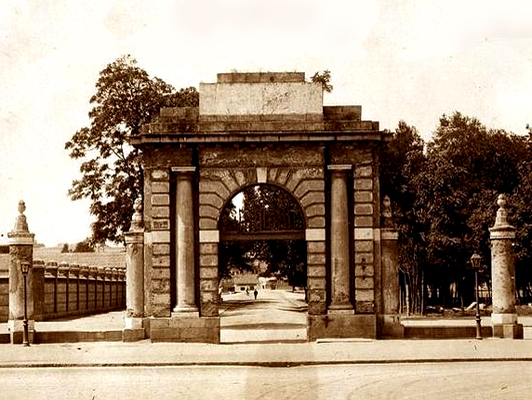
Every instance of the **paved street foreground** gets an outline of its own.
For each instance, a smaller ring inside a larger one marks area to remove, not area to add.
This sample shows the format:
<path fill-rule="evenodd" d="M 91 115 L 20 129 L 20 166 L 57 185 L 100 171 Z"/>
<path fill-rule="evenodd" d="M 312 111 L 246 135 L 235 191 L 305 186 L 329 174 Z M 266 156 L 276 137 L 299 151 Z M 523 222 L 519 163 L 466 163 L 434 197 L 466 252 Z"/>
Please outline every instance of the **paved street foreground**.
<path fill-rule="evenodd" d="M 457 340 L 322 340 L 311 343 L 304 342 L 306 312 L 302 293 L 261 291 L 257 299 L 244 293 L 225 295 L 221 315 L 221 344 L 152 343 L 148 340 L 133 343 L 105 342 L 32 345 L 28 347 L 0 344 L 0 399 L 16 399 L 39 398 L 46 394 L 58 399 L 202 399 L 440 399 L 530 399 L 532 390 L 532 340 L 473 339 Z M 71 328 L 100 329 L 103 322 L 121 328 L 123 313 L 111 313 L 106 316 L 91 317 L 83 322 L 79 320 L 41 323 L 40 329 L 66 329 Z"/>

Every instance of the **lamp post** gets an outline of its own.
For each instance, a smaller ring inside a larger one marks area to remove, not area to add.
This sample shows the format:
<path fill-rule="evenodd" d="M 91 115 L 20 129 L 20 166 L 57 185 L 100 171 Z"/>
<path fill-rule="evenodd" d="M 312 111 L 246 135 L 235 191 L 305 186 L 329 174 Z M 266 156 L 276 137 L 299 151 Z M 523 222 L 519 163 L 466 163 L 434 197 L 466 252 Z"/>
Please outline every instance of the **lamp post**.
<path fill-rule="evenodd" d="M 480 268 L 481 260 L 481 256 L 475 253 L 471 256 L 471 260 L 472 266 L 475 272 L 475 285 L 476 307 L 476 317 L 475 315 L 476 323 L 476 339 L 482 340 L 481 327 L 481 321 L 479 305 L 478 277 L 478 272 Z"/>
<path fill-rule="evenodd" d="M 28 347 L 30 346 L 29 341 L 28 325 L 27 308 L 27 276 L 29 272 L 30 268 L 30 263 L 26 262 L 21 262 L 20 266 L 23 277 L 23 282 L 24 304 L 24 308 L 23 331 L 23 346 Z"/>

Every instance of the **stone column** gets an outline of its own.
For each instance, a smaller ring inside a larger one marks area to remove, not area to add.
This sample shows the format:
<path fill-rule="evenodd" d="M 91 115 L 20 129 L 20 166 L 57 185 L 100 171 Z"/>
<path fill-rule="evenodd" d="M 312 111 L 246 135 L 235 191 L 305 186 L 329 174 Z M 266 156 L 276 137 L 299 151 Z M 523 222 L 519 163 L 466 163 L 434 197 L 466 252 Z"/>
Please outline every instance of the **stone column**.
<path fill-rule="evenodd" d="M 507 212 L 505 208 L 507 198 L 503 195 L 499 195 L 497 203 L 500 207 L 497 213 L 495 224 L 490 230 L 490 235 L 492 251 L 492 297 L 493 309 L 491 317 L 493 328 L 493 336 L 503 338 L 522 338 L 523 334 L 523 326 L 517 323 L 516 303 L 515 262 L 514 257 L 513 242 L 515 238 L 515 228 L 508 223 L 507 216 Z"/>
<path fill-rule="evenodd" d="M 330 243 L 331 265 L 331 303 L 329 307 L 329 312 L 344 312 L 353 313 L 353 306 L 350 300 L 350 278 L 349 216 L 347 184 L 347 171 L 351 169 L 351 165 L 331 165 L 327 168 L 332 172 L 331 179 L 331 199 L 330 203 L 331 211 L 331 225 Z"/>
<path fill-rule="evenodd" d="M 136 199 L 134 206 L 135 212 L 133 216 L 129 232 L 125 234 L 126 246 L 126 307 L 125 328 L 123 334 L 124 341 L 140 340 L 144 338 L 144 325 L 143 325 L 144 311 L 144 236 L 142 212 L 142 200 Z"/>
<path fill-rule="evenodd" d="M 382 310 L 377 311 L 383 315 L 380 319 L 380 337 L 387 337 L 402 338 L 404 335 L 404 329 L 400 322 L 399 313 L 399 287 L 398 252 L 398 234 L 393 225 L 391 206 L 389 197 L 385 196 L 383 200 L 382 216 L 381 243 L 381 274 L 382 284 L 381 288 L 382 294 Z"/>
<path fill-rule="evenodd" d="M 29 232 L 27 221 L 24 212 L 26 208 L 25 203 L 21 200 L 18 206 L 18 210 L 20 214 L 17 218 L 13 231 L 8 232 L 10 261 L 9 268 L 9 313 L 8 328 L 10 332 L 10 337 L 11 343 L 22 343 L 24 311 L 24 281 L 21 269 L 21 263 L 29 263 L 32 267 L 33 259 L 33 252 L 34 234 Z M 31 268 L 26 279 L 26 297 L 28 324 L 29 342 L 33 342 L 34 322 L 33 279 L 33 274 Z"/>
<path fill-rule="evenodd" d="M 194 313 L 199 315 L 195 297 L 195 251 L 194 228 L 193 177 L 195 167 L 173 167 L 172 172 L 177 173 L 176 198 L 176 213 L 175 217 L 176 235 L 176 270 L 177 304 L 172 312 L 176 313 Z"/>

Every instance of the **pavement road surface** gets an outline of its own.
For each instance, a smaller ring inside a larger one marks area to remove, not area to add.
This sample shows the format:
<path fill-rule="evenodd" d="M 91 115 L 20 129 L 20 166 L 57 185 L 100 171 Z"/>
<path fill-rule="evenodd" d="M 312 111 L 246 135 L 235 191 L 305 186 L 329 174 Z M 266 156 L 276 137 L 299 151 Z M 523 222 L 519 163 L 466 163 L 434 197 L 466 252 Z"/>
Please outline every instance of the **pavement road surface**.
<path fill-rule="evenodd" d="M 215 399 L 219 400 L 228 399 L 303 399 L 307 400 L 328 399 L 378 399 L 425 399 L 435 400 L 448 399 L 486 399 L 523 400 L 532 398 L 532 362 L 514 362 L 434 363 L 308 366 L 288 368 L 237 367 L 149 367 L 39 368 L 0 368 L 0 398 L 13 400 L 46 398 L 95 400 L 104 399 L 120 400 L 125 399 Z"/>
<path fill-rule="evenodd" d="M 251 290 L 248 295 L 244 292 L 223 295 L 223 301 L 220 313 L 221 319 L 221 328 L 220 337 L 222 343 L 251 343 L 286 342 L 305 342 L 307 335 L 307 315 L 306 304 L 304 300 L 304 293 L 281 290 L 267 290 L 260 290 L 256 300 Z"/>

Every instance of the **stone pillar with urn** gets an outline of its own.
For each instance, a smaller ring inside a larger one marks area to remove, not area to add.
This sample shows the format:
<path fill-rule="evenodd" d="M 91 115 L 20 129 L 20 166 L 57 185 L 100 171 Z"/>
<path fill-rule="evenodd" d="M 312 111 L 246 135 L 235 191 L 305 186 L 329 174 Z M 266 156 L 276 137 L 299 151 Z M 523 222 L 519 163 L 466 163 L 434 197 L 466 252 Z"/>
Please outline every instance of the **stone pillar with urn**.
<path fill-rule="evenodd" d="M 492 251 L 492 298 L 493 310 L 491 316 L 494 337 L 515 339 L 523 337 L 523 326 L 517 323 L 516 300 L 515 263 L 513 244 L 516 233 L 515 227 L 509 224 L 505 207 L 506 203 L 506 195 L 499 195 L 497 203 L 499 207 L 497 212 L 495 224 L 490 230 L 490 236 Z"/>
<path fill-rule="evenodd" d="M 123 341 L 130 341 L 141 340 L 145 338 L 144 315 L 144 234 L 142 212 L 142 203 L 141 199 L 136 199 L 134 206 L 135 212 L 133 216 L 129 232 L 125 234 L 126 246 L 126 306 L 127 310 L 125 320 L 125 326 L 123 332 Z"/>
<path fill-rule="evenodd" d="M 19 214 L 17 218 L 13 231 L 8 233 L 9 245 L 9 312 L 8 327 L 10 334 L 10 340 L 12 344 L 18 343 L 22 343 L 23 337 L 25 314 L 27 315 L 28 337 L 29 342 L 32 343 L 34 335 L 34 319 L 33 282 L 33 275 L 30 270 L 25 280 L 22 271 L 23 264 L 27 265 L 31 268 L 33 260 L 33 254 L 34 234 L 29 232 L 27 221 L 24 212 L 26 208 L 24 201 L 21 200 L 18 205 Z"/>

